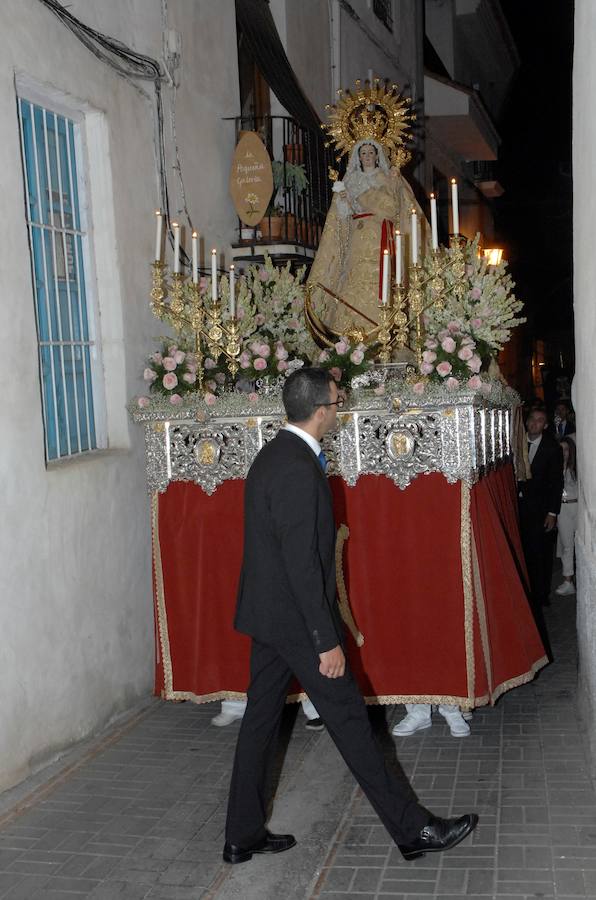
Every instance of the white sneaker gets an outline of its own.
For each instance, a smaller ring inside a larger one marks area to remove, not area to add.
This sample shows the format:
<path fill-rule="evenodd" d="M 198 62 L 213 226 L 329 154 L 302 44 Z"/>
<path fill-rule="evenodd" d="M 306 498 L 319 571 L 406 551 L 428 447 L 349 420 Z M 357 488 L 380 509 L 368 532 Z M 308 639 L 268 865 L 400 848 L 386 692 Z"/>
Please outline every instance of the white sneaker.
<path fill-rule="evenodd" d="M 473 717 L 473 710 L 465 710 L 461 712 L 462 718 L 467 722 L 468 722 L 472 721 Z"/>
<path fill-rule="evenodd" d="M 431 727 L 431 708 L 430 704 L 406 704 L 407 714 L 402 720 L 393 727 L 392 732 L 393 736 L 409 736 L 421 730 Z"/>
<path fill-rule="evenodd" d="M 471 732 L 470 727 L 464 719 L 458 706 L 440 706 L 439 708 L 439 712 L 444 718 L 449 726 L 450 730 L 451 736 L 456 737 L 462 737 L 469 736 Z"/>
<path fill-rule="evenodd" d="M 571 595 L 576 593 L 574 585 L 571 581 L 564 580 L 560 586 L 555 589 L 555 594 L 559 596 L 564 596 Z"/>
<path fill-rule="evenodd" d="M 233 714 L 233 713 L 221 711 L 218 715 L 211 719 L 211 724 L 218 727 L 223 727 L 228 725 L 237 720 L 242 719 L 242 715 Z"/>

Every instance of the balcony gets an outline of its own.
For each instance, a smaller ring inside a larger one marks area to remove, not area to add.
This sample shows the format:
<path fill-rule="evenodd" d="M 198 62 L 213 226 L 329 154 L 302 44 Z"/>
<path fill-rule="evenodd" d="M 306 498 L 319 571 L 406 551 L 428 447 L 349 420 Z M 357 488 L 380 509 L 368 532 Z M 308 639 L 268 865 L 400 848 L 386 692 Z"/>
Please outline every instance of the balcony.
<path fill-rule="evenodd" d="M 279 116 L 249 117 L 235 118 L 236 142 L 244 131 L 255 131 L 264 143 L 272 161 L 276 162 L 274 176 L 277 184 L 270 205 L 270 211 L 255 228 L 247 228 L 239 219 L 236 243 L 232 243 L 232 255 L 237 262 L 258 262 L 263 260 L 265 251 L 278 261 L 293 260 L 307 262 L 314 258 L 332 196 L 328 168 L 337 165 L 331 149 L 325 148 L 323 135 L 300 125 L 292 118 Z"/>
<path fill-rule="evenodd" d="M 498 179 L 497 172 L 497 166 L 495 162 L 483 160 L 476 160 L 466 163 L 466 169 L 469 177 L 475 185 L 487 199 L 493 199 L 502 195 L 504 190 Z"/>

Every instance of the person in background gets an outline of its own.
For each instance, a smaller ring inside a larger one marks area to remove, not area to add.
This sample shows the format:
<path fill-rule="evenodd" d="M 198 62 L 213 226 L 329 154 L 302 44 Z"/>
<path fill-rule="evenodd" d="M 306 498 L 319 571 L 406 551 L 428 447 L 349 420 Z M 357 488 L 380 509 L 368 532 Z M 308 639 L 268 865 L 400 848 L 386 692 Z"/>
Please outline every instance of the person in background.
<path fill-rule="evenodd" d="M 564 484 L 561 509 L 558 519 L 558 532 L 556 554 L 562 561 L 563 582 L 556 588 L 555 595 L 564 596 L 575 594 L 575 589 L 573 581 L 574 571 L 574 546 L 575 532 L 577 527 L 578 495 L 576 456 L 576 448 L 573 439 L 565 436 L 560 442 L 563 455 Z"/>
<path fill-rule="evenodd" d="M 575 424 L 573 414 L 567 401 L 562 400 L 557 403 L 555 410 L 554 417 L 555 435 L 559 440 L 570 435 L 575 433 Z"/>

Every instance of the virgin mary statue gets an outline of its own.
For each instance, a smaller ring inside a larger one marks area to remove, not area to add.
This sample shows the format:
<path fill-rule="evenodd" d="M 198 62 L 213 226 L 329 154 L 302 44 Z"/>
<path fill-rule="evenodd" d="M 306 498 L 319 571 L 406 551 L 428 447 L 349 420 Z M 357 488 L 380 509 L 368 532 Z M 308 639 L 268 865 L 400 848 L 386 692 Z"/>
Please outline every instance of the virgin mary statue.
<path fill-rule="evenodd" d="M 378 312 L 382 291 L 383 250 L 388 250 L 391 266 L 390 280 L 394 282 L 396 273 L 395 233 L 398 228 L 402 236 L 402 273 L 407 270 L 406 262 L 410 254 L 410 228 L 414 209 L 421 228 L 417 245 L 422 248 L 427 239 L 427 223 L 410 186 L 401 174 L 399 166 L 390 164 L 387 145 L 379 139 L 379 119 L 360 112 L 360 138 L 349 142 L 351 150 L 344 178 L 334 182 L 332 201 L 308 282 L 318 315 L 334 334 L 353 334 L 358 331 L 368 334 L 378 325 Z M 405 154 L 400 146 L 401 154 L 394 153 L 394 159 L 404 160 Z M 364 133 L 366 124 L 370 124 L 370 136 Z M 384 96 L 377 89 L 376 103 Z M 374 105 L 367 96 L 369 110 Z"/>

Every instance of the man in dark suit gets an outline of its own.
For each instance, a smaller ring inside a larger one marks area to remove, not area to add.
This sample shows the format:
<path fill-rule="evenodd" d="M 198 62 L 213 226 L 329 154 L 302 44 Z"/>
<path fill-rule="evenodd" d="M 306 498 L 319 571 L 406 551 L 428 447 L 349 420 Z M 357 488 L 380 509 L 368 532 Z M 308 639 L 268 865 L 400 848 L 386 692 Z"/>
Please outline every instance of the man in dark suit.
<path fill-rule="evenodd" d="M 566 401 L 563 400 L 558 402 L 555 408 L 554 418 L 555 434 L 558 440 L 571 435 L 575 434 L 575 426 L 573 422 L 573 418 L 570 406 Z"/>
<path fill-rule="evenodd" d="M 541 606 L 548 605 L 552 574 L 555 526 L 560 509 L 563 487 L 563 460 L 561 448 L 557 441 L 547 430 L 547 413 L 540 409 L 534 409 L 529 414 L 526 424 L 531 479 L 519 482 L 519 504 L 521 537 L 528 571 L 531 603 L 538 626 L 544 639 L 546 635 Z"/>
<path fill-rule="evenodd" d="M 417 802 L 411 787 L 386 768 L 383 753 L 372 733 L 366 707 L 345 659 L 343 629 L 336 599 L 335 568 L 335 530 L 331 494 L 325 474 L 325 460 L 319 443 L 325 433 L 336 426 L 337 409 L 341 402 L 335 380 L 324 370 L 308 368 L 295 371 L 284 383 L 283 400 L 289 424 L 260 451 L 249 472 L 245 488 L 244 556 L 239 589 L 235 627 L 252 637 L 251 674 L 247 707 L 240 729 L 229 796 L 224 860 L 233 864 L 248 861 L 254 853 L 282 852 L 297 843 L 292 835 L 274 835 L 266 830 L 267 778 L 273 758 L 281 718 L 293 673 L 311 698 L 344 759 L 406 859 L 412 859 L 427 852 L 449 849 L 468 835 L 478 822 L 475 814 L 452 819 L 435 818 Z"/>

